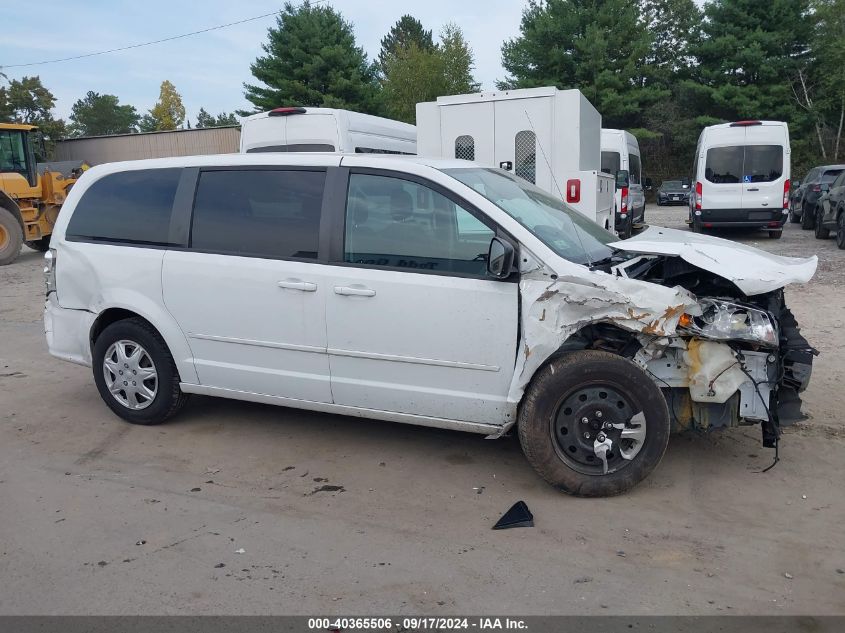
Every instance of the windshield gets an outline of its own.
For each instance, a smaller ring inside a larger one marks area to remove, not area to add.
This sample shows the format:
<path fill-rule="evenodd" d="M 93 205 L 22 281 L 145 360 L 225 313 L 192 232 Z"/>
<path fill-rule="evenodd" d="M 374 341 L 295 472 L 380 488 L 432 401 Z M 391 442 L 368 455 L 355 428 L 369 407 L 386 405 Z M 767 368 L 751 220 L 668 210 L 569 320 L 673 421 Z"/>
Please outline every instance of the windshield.
<path fill-rule="evenodd" d="M 26 155 L 23 140 L 23 132 L 18 130 L 0 131 L 0 172 L 14 172 L 22 175 L 27 176 Z"/>
<path fill-rule="evenodd" d="M 460 168 L 442 170 L 447 174 L 475 190 L 507 213 L 561 257 L 578 264 L 590 264 L 609 258 L 615 251 L 607 245 L 618 240 L 618 238 L 570 208 L 561 200 L 548 194 L 539 188 L 508 172 L 498 169 Z"/>
<path fill-rule="evenodd" d="M 681 181 L 665 181 L 662 185 L 664 189 L 679 189 L 683 188 Z"/>

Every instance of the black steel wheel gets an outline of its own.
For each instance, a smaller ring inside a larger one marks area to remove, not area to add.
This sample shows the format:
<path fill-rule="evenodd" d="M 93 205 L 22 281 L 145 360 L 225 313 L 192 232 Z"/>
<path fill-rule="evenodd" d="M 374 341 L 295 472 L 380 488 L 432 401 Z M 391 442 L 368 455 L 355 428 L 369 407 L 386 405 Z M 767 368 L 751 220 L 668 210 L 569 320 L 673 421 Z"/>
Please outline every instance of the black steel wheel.
<path fill-rule="evenodd" d="M 660 461 L 668 444 L 670 421 L 667 404 L 659 388 L 641 368 L 630 360 L 606 352 L 587 350 L 567 354 L 553 360 L 537 372 L 521 404 L 518 425 L 520 443 L 529 462 L 546 481 L 562 491 L 579 496 L 608 496 L 622 493 L 638 483 L 651 473 Z"/>

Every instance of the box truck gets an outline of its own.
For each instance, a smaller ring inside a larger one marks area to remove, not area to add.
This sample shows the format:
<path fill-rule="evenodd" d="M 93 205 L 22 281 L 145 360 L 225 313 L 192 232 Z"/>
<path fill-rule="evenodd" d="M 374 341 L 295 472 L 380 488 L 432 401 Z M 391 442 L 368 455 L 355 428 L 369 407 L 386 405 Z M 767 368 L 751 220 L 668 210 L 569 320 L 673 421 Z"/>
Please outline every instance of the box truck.
<path fill-rule="evenodd" d="M 505 169 L 565 200 L 568 205 L 606 229 L 613 231 L 615 223 L 613 215 L 615 176 L 601 172 L 601 116 L 580 91 L 546 87 L 439 97 L 436 101 L 417 104 L 417 149 L 418 155 L 471 160 L 483 165 Z"/>

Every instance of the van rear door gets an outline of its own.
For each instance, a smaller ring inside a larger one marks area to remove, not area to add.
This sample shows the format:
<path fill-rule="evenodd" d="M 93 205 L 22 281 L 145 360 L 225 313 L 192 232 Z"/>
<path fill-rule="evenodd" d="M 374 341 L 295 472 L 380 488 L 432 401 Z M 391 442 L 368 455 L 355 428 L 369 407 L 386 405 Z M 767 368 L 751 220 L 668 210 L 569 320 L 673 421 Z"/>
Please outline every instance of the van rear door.
<path fill-rule="evenodd" d="M 704 142 L 704 176 L 702 181 L 702 194 L 703 208 L 709 210 L 742 209 L 744 147 L 746 140 L 746 127 L 729 127 L 712 130 Z"/>
<path fill-rule="evenodd" d="M 499 165 L 503 162 L 511 162 L 516 175 L 557 195 L 563 197 L 565 185 L 560 182 L 561 174 L 552 175 L 550 163 L 552 147 L 538 148 L 538 141 L 548 143 L 553 139 L 552 120 L 552 97 L 538 98 L 495 101 L 495 165 Z M 545 152 L 545 160 L 541 152 Z"/>
<path fill-rule="evenodd" d="M 784 178 L 788 176 L 788 159 L 782 126 L 756 125 L 745 127 L 746 141 L 743 175 L 742 209 L 763 211 L 781 208 L 784 192 Z"/>
<path fill-rule="evenodd" d="M 469 104 L 458 103 L 441 106 L 440 120 L 442 145 L 441 157 L 475 161 L 485 165 L 496 166 L 495 159 L 494 134 L 495 127 L 494 108 L 494 101 L 488 101 Z"/>

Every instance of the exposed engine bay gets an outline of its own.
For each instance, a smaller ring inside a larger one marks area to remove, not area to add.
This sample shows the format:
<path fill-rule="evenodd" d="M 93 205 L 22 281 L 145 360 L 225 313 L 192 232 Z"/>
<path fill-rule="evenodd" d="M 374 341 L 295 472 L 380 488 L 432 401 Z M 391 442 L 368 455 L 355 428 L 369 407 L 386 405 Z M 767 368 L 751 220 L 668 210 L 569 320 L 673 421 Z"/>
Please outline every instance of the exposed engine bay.
<path fill-rule="evenodd" d="M 634 238 L 611 244 L 615 255 L 590 266 L 591 275 L 558 275 L 541 266 L 521 273 L 523 356 L 510 395 L 517 402 L 532 373 L 549 357 L 576 349 L 599 349 L 630 358 L 642 368 L 662 390 L 668 404 L 673 430 L 709 431 L 713 429 L 761 423 L 763 446 L 777 448 L 780 427 L 802 419 L 800 394 L 809 384 L 813 357 L 818 353 L 801 334 L 794 316 L 785 304 L 783 287 L 791 283 L 805 283 L 815 274 L 816 258 L 802 259 L 780 257 L 726 240 L 653 226 Z"/>
<path fill-rule="evenodd" d="M 677 256 L 655 255 L 639 255 L 611 266 L 609 272 L 670 287 L 683 287 L 698 297 L 699 315 L 689 309 L 679 320 L 677 337 L 668 342 L 660 355 L 651 354 L 646 344 L 634 357 L 663 388 L 676 430 L 694 429 L 702 431 L 761 422 L 764 447 L 775 447 L 780 427 L 804 419 L 799 395 L 809 384 L 813 357 L 818 353 L 801 334 L 795 318 L 786 305 L 782 288 L 751 296 L 745 295 L 733 282 L 691 264 Z"/>

